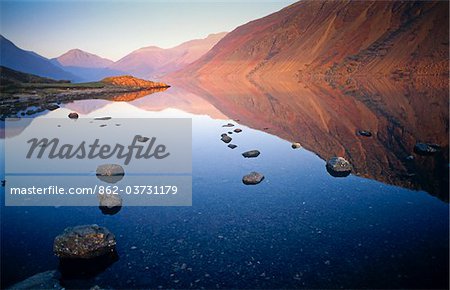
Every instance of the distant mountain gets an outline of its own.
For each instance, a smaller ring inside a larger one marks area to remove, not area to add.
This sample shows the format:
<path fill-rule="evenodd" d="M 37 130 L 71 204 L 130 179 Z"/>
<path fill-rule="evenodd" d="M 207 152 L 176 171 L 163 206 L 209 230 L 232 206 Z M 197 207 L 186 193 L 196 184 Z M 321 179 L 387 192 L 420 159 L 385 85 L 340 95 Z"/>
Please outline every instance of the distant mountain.
<path fill-rule="evenodd" d="M 149 79 L 156 78 L 166 74 L 180 69 L 198 59 L 207 52 L 221 39 L 227 34 L 224 32 L 222 33 L 212 34 L 204 39 L 198 39 L 189 41 L 175 47 L 168 49 L 164 49 L 154 46 L 145 47 L 134 51 L 110 66 L 110 68 L 122 71 L 125 71 L 136 76 Z"/>
<path fill-rule="evenodd" d="M 66 80 L 60 81 L 31 74 L 20 72 L 0 65 L 0 88 L 4 88 L 5 86 L 12 85 L 19 85 L 25 83 L 47 83 L 45 84 L 54 83 L 69 83 Z"/>
<path fill-rule="evenodd" d="M 194 77 L 201 78 L 237 76 L 244 76 L 256 79 L 268 80 L 272 78 L 306 78 L 319 75 L 327 77 L 366 75 L 380 75 L 392 77 L 409 77 L 413 75 L 448 75 L 449 29 L 449 1 L 354 1 L 344 0 L 328 1 L 302 0 L 266 17 L 248 23 L 237 28 L 228 34 L 206 54 L 179 73 L 172 74 L 176 77 Z"/>
<path fill-rule="evenodd" d="M 54 64 L 48 59 L 30 51 L 26 51 L 18 47 L 0 34 L 0 65 L 19 71 L 36 75 L 43 77 L 47 77 L 59 80 L 68 80 L 75 81 L 80 80 L 76 76 L 66 71 Z"/>
<path fill-rule="evenodd" d="M 115 70 L 108 67 L 114 63 L 113 61 L 99 56 L 94 54 L 83 51 L 79 49 L 72 49 L 58 57 L 51 60 L 51 61 L 66 71 L 67 71 L 79 77 L 81 81 L 87 82 L 94 81 L 98 81 L 106 77 L 113 76 L 118 76 L 126 74 L 124 71 Z"/>
<path fill-rule="evenodd" d="M 99 56 L 94 54 L 89 53 L 79 49 L 72 49 L 65 53 L 55 59 L 59 64 L 66 67 L 69 66 L 77 67 L 92 68 L 104 68 L 108 67 L 113 64 L 113 61 Z"/>

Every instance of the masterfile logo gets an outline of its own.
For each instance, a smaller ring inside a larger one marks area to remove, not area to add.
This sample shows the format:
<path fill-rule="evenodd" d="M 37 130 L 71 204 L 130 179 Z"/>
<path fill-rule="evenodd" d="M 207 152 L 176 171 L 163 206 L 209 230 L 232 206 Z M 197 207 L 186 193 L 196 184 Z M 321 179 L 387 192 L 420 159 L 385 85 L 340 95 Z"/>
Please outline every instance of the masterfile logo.
<path fill-rule="evenodd" d="M 64 118 L 36 118 L 34 119 L 6 119 L 5 124 L 5 148 L 6 206 L 98 206 L 100 201 L 104 204 L 110 204 L 112 199 L 115 205 L 119 199 L 121 204 L 130 206 L 181 205 L 191 205 L 192 185 L 192 119 L 159 119 L 155 118 L 125 119 L 102 119 L 82 118 L 75 120 Z"/>

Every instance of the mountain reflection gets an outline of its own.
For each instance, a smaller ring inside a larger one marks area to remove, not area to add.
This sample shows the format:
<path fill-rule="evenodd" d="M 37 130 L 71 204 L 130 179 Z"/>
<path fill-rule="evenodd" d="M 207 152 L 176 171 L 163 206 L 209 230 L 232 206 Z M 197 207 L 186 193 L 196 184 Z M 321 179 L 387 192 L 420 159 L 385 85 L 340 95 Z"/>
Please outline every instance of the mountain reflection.
<path fill-rule="evenodd" d="M 125 93 L 117 95 L 112 96 L 111 95 L 110 100 L 115 101 L 127 101 L 127 102 L 136 100 L 148 95 L 159 92 L 163 92 L 168 88 L 156 88 L 154 89 L 146 90 L 134 92 Z"/>
<path fill-rule="evenodd" d="M 448 79 L 432 78 L 423 78 L 411 80 L 396 80 L 383 78 L 373 79 L 351 79 L 344 82 L 320 81 L 281 82 L 263 81 L 255 82 L 244 79 L 228 81 L 214 80 L 200 81 L 194 85 L 191 81 L 180 85 L 206 99 L 230 119 L 239 119 L 240 123 L 256 129 L 263 130 L 287 140 L 300 143 L 307 149 L 314 152 L 325 160 L 334 156 L 342 156 L 351 162 L 354 168 L 354 174 L 390 184 L 418 190 L 424 190 L 448 202 L 449 195 L 448 182 Z M 416 142 L 428 142 L 440 144 L 443 148 L 438 154 L 431 156 L 421 156 L 414 154 L 413 149 Z M 368 130 L 374 134 L 370 137 L 358 136 L 357 130 Z"/>

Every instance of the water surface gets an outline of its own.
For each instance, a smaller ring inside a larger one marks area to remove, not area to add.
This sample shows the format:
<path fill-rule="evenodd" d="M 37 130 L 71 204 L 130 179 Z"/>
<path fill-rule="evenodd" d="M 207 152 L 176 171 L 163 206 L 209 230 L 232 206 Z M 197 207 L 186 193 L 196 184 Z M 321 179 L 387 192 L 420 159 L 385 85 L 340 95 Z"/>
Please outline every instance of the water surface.
<path fill-rule="evenodd" d="M 316 288 L 448 288 L 449 225 L 448 190 L 448 161 L 446 154 L 427 158 L 416 156 L 413 169 L 401 159 L 411 154 L 415 139 L 439 143 L 448 149 L 448 118 L 439 107 L 446 101 L 437 95 L 429 104 L 412 105 L 419 97 L 410 96 L 408 105 L 401 104 L 403 94 L 381 95 L 378 106 L 369 106 L 364 100 L 346 95 L 339 95 L 307 86 L 263 88 L 248 84 L 230 85 L 172 89 L 128 101 L 86 100 L 65 104 L 61 109 L 38 116 L 42 118 L 65 116 L 71 111 L 78 111 L 82 118 L 109 116 L 113 118 L 128 117 L 188 117 L 193 119 L 193 207 L 124 207 L 115 216 L 103 215 L 97 207 L 2 207 L 2 288 L 40 272 L 58 268 L 58 261 L 52 251 L 54 237 L 70 226 L 95 223 L 107 227 L 116 235 L 119 260 L 92 276 L 74 279 L 64 277 L 62 283 L 69 288 L 98 286 L 105 288 Z M 355 167 L 355 173 L 345 178 L 334 178 L 326 172 L 324 159 L 335 155 L 345 155 Z M 243 132 L 230 135 L 238 148 L 230 149 L 220 139 L 220 135 L 231 130 L 221 126 L 230 122 Z M 246 187 L 240 179 L 251 171 L 261 172 L 266 177 L 260 185 Z M 369 129 L 376 134 L 372 139 L 362 139 L 354 134 L 357 128 Z M 252 149 L 260 149 L 261 155 L 254 159 L 244 159 L 240 153 Z M 307 148 L 292 150 L 291 141 L 298 141 Z M 381 109 L 388 99 L 400 101 L 388 103 L 385 110 Z M 442 172 L 441 163 L 447 171 L 447 180 Z M 432 112 L 432 118 L 423 117 Z"/>

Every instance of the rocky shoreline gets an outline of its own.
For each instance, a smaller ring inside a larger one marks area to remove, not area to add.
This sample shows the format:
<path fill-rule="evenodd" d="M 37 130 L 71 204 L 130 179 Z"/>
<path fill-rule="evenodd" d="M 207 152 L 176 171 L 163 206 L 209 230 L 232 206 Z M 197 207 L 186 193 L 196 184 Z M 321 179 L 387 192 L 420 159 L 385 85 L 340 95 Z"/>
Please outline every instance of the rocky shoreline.
<path fill-rule="evenodd" d="M 165 90 L 171 86 L 160 82 L 154 82 L 140 79 L 130 76 L 123 76 L 106 78 L 99 82 L 83 83 L 74 83 L 51 80 L 2 68 L 2 82 L 0 89 L 2 99 L 2 103 L 0 107 L 0 117 L 2 120 L 9 117 L 19 117 L 33 115 L 48 110 L 54 110 L 58 108 L 60 104 L 68 103 L 78 100 L 89 99 L 124 100 L 144 96 L 153 93 Z M 33 81 L 23 81 L 25 76 Z M 21 78 L 16 77 L 17 74 L 21 74 Z M 136 94 L 139 96 L 132 96 Z"/>

